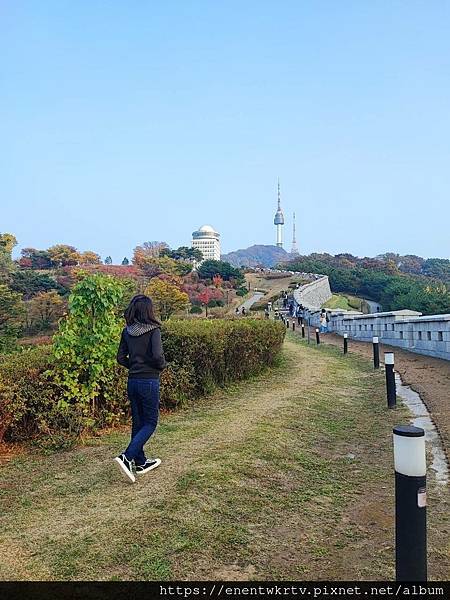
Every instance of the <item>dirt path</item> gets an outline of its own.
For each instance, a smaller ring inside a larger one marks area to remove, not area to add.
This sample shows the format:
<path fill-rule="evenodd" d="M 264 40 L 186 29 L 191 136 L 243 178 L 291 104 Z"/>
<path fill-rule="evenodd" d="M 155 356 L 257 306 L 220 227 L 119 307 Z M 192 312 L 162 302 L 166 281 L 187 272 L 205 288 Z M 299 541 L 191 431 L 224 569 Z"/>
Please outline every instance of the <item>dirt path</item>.
<path fill-rule="evenodd" d="M 420 394 L 430 413 L 441 436 L 448 460 L 450 457 L 450 361 L 435 358 L 406 351 L 400 348 L 387 345 L 380 343 L 380 356 L 382 361 L 384 351 L 391 351 L 395 353 L 395 368 L 400 375 L 403 382 Z M 365 358 L 372 362 L 373 356 L 373 349 L 371 343 L 348 339 L 349 352 Z M 343 337 L 332 333 L 321 336 L 321 343 L 334 345 L 342 349 L 343 345 Z"/>
<path fill-rule="evenodd" d="M 339 579 L 385 579 L 393 576 L 393 490 L 390 439 L 392 425 L 403 415 L 401 407 L 394 416 L 379 400 L 383 393 L 383 378 L 356 355 L 344 361 L 334 348 L 309 348 L 288 337 L 281 366 L 262 376 L 220 392 L 184 410 L 164 416 L 151 448 L 164 461 L 161 467 L 133 485 L 126 485 L 119 477 L 110 459 L 126 445 L 128 435 L 117 431 L 92 441 L 90 446 L 61 454 L 17 457 L 1 470 L 0 579 Z M 430 480 L 431 503 L 429 534 L 431 578 L 445 578 L 449 572 L 446 511 L 449 497 Z"/>

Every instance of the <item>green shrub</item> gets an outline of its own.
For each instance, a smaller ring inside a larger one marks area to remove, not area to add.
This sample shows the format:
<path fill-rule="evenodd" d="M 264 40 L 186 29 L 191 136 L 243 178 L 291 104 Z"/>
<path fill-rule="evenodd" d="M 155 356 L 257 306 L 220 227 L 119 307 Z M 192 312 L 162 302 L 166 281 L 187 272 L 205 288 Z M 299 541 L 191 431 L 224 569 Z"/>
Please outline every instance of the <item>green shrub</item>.
<path fill-rule="evenodd" d="M 245 296 L 248 292 L 249 291 L 245 288 L 240 288 L 236 290 L 236 295 L 241 297 Z"/>
<path fill-rule="evenodd" d="M 87 421 L 98 418 L 96 413 L 102 410 L 105 404 L 109 402 L 109 395 L 114 393 L 112 374 L 116 365 L 117 340 L 121 332 L 121 319 L 118 313 L 125 291 L 122 281 L 107 275 L 95 274 L 86 276 L 74 287 L 69 299 L 69 314 L 60 322 L 58 331 L 54 338 L 53 352 L 55 359 L 55 368 L 56 378 L 63 392 L 59 401 L 60 407 L 66 407 L 76 402 Z"/>
<path fill-rule="evenodd" d="M 46 378 L 45 373 L 51 366 L 51 346 L 41 346 L 32 348 L 3 357 L 0 363 L 0 442 L 7 433 L 9 438 L 19 441 L 26 439 L 37 432 L 47 428 L 46 417 L 52 410 L 57 401 L 59 390 Z"/>
<path fill-rule="evenodd" d="M 107 377 L 102 377 L 98 390 L 96 410 L 86 419 L 85 406 L 76 399 L 70 399 L 60 383 L 51 346 L 38 346 L 0 358 L 0 441 L 32 441 L 45 450 L 51 451 L 58 448 L 67 448 L 74 444 L 84 431 L 91 431 L 122 422 L 129 412 L 129 406 L 126 394 L 126 370 L 116 365 L 112 366 Z M 169 365 L 161 377 L 161 404 L 163 408 L 171 409 L 209 393 L 216 387 L 256 374 L 274 363 L 283 342 L 285 330 L 281 324 L 271 321 L 247 319 L 243 320 L 219 319 L 211 321 L 201 319 L 197 320 L 170 320 L 165 323 L 162 330 L 164 349 Z"/>
<path fill-rule="evenodd" d="M 201 306 L 197 305 L 193 305 L 190 310 L 190 313 L 193 314 L 202 314 L 203 312 L 203 310 Z"/>
<path fill-rule="evenodd" d="M 211 299 L 208 303 L 207 305 L 209 308 L 222 307 L 224 306 L 224 302 L 222 300 L 218 299 Z"/>

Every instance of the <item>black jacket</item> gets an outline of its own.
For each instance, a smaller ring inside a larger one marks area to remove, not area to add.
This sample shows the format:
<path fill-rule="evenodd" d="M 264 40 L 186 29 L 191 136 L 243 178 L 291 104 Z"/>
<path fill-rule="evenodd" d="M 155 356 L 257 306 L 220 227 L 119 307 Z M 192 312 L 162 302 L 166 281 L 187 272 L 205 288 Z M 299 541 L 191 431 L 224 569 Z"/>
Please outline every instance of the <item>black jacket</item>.
<path fill-rule="evenodd" d="M 129 370 L 129 378 L 140 379 L 159 378 L 161 372 L 167 365 L 163 350 L 161 338 L 161 332 L 159 328 L 156 328 L 151 331 L 146 332 L 141 335 L 132 335 L 125 329 L 123 330 L 117 355 L 117 360 L 119 364 L 125 367 Z"/>

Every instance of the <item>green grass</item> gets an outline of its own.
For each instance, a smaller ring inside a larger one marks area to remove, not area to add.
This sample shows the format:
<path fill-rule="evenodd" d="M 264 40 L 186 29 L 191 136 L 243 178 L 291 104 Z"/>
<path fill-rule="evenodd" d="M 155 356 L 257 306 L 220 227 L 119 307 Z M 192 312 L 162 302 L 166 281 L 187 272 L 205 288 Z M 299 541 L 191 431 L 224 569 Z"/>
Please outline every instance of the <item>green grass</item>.
<path fill-rule="evenodd" d="M 133 485 L 122 482 L 110 459 L 128 443 L 128 433 L 114 431 L 92 441 L 92 445 L 60 454 L 16 458 L 3 468 L 0 499 L 2 511 L 0 579 L 130 580 L 147 579 L 384 579 L 393 577 L 393 489 L 390 438 L 393 424 L 407 420 L 405 409 L 386 410 L 383 376 L 362 359 L 352 355 L 342 356 L 335 347 L 308 345 L 289 332 L 280 364 L 272 371 L 219 392 L 194 405 L 163 417 L 157 434 L 149 446 L 149 454 L 162 457 L 162 466 Z M 448 564 L 442 555 L 441 520 L 430 524 L 430 556 L 439 548 L 439 559 L 429 565 L 433 578 L 444 578 Z"/>
<path fill-rule="evenodd" d="M 323 304 L 323 308 L 335 309 L 354 310 L 360 311 L 362 306 L 363 300 L 354 296 L 349 295 L 345 294 L 333 294 L 331 298 L 327 302 Z"/>

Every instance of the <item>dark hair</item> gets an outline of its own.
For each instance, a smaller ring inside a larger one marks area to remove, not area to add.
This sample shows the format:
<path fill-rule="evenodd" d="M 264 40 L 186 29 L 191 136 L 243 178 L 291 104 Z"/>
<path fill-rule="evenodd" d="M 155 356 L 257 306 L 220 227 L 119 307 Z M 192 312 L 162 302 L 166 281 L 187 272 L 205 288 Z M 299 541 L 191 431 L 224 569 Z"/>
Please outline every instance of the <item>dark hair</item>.
<path fill-rule="evenodd" d="M 154 313 L 152 298 L 142 294 L 140 294 L 133 297 L 130 303 L 126 309 L 124 315 L 127 325 L 131 325 L 137 322 L 147 324 L 153 324 L 158 326 L 162 325 L 156 317 Z"/>

